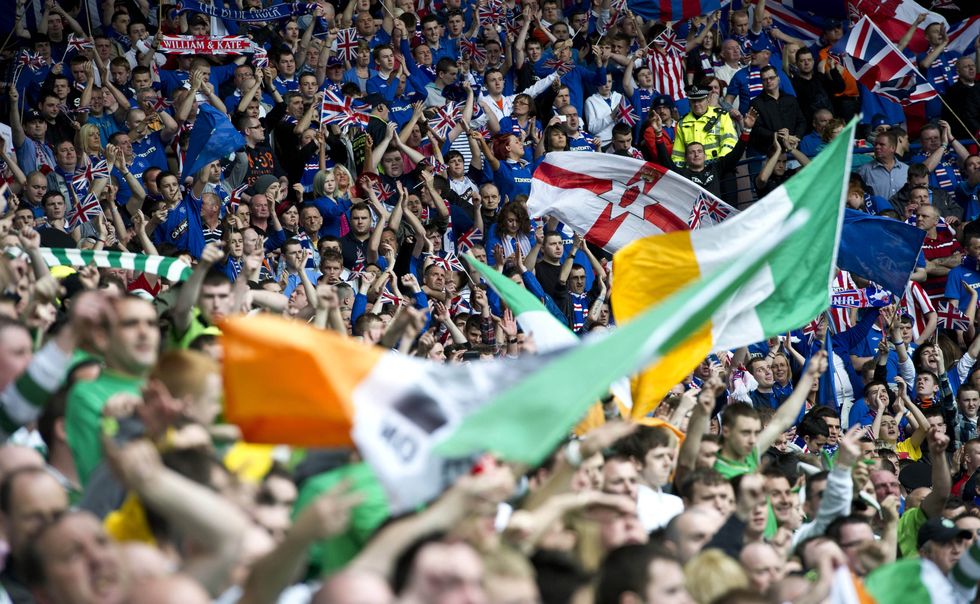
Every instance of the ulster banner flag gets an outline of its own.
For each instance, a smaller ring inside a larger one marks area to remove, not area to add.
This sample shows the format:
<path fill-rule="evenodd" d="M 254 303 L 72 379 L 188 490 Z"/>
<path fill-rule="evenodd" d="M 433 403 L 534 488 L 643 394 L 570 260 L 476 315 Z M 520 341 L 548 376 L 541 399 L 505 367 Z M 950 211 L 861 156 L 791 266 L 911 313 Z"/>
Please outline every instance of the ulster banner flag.
<path fill-rule="evenodd" d="M 613 253 L 634 239 L 679 230 L 690 230 L 696 204 L 707 199 L 718 204 L 718 215 L 734 215 L 737 211 L 702 188 L 677 174 L 651 162 L 600 153 L 580 152 L 548 153 L 534 174 L 528 208 L 532 216 L 553 215 L 583 236 L 588 241 Z M 700 218 L 699 226 L 709 226 L 716 222 L 713 215 Z"/>

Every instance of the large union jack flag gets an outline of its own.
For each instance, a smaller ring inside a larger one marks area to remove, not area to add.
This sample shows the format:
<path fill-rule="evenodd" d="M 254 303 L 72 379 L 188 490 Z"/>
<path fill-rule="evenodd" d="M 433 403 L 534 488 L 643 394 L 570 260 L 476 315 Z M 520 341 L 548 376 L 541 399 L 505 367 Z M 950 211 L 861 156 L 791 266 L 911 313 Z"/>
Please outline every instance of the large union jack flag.
<path fill-rule="evenodd" d="M 342 128 L 349 125 L 355 125 L 364 128 L 370 120 L 370 110 L 366 104 L 345 96 L 340 96 L 330 91 L 325 91 L 324 93 L 321 111 L 321 124 L 336 124 Z"/>
<path fill-rule="evenodd" d="M 863 16 L 854 27 L 847 38 L 836 45 L 836 49 L 843 49 L 844 64 L 850 73 L 871 91 L 903 105 L 908 105 L 937 97 L 937 92 L 916 68 L 876 26 L 867 16 Z"/>

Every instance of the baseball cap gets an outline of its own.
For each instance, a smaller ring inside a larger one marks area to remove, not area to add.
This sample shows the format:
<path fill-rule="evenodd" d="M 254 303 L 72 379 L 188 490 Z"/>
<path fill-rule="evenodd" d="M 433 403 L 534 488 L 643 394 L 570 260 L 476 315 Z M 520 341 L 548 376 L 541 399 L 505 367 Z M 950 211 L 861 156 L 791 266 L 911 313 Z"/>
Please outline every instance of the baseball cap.
<path fill-rule="evenodd" d="M 39 111 L 35 109 L 26 110 L 23 118 L 23 122 L 25 123 L 33 121 L 44 121 L 43 117 Z"/>
<path fill-rule="evenodd" d="M 327 61 L 326 66 L 327 68 L 340 67 L 344 67 L 344 62 L 339 58 L 335 56 L 331 56 Z"/>
<path fill-rule="evenodd" d="M 843 23 L 841 20 L 834 19 L 827 21 L 826 30 L 830 30 L 838 28 L 843 28 Z"/>
<path fill-rule="evenodd" d="M 692 85 L 686 89 L 686 95 L 689 100 L 702 100 L 708 98 L 709 94 L 708 90 L 700 88 L 696 85 Z"/>
<path fill-rule="evenodd" d="M 890 125 L 888 119 L 882 114 L 875 114 L 871 119 L 871 126 L 872 130 L 876 129 L 880 126 L 885 125 Z"/>
<path fill-rule="evenodd" d="M 921 548 L 927 541 L 935 541 L 939 543 L 949 543 L 958 538 L 967 539 L 972 538 L 972 533 L 964 529 L 958 528 L 953 521 L 945 518 L 932 518 L 919 528 L 917 539 L 917 547 Z"/>
<path fill-rule="evenodd" d="M 669 97 L 665 95 L 662 95 L 656 98 L 655 98 L 651 105 L 653 109 L 654 108 L 663 107 L 673 108 L 674 104 L 673 100 Z"/>

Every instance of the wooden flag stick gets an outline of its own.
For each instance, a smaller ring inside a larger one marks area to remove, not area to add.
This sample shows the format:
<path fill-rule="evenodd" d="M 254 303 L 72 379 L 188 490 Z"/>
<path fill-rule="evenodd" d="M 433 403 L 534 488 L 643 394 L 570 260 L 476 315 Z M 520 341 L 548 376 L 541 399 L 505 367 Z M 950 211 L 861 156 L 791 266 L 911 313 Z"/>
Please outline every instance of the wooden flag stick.
<path fill-rule="evenodd" d="M 953 116 L 957 121 L 967 132 L 970 137 L 979 148 L 980 146 L 980 141 L 976 138 L 975 133 L 970 131 L 970 130 L 954 110 L 945 100 L 942 95 L 937 93 L 938 97 L 946 108 Z"/>

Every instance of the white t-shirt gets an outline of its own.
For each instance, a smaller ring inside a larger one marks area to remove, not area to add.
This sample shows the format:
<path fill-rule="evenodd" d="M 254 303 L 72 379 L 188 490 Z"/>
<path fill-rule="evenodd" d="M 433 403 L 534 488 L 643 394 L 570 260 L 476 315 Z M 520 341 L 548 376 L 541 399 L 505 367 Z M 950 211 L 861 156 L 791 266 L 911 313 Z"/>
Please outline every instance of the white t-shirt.
<path fill-rule="evenodd" d="M 681 498 L 661 491 L 656 491 L 645 485 L 638 485 L 637 503 L 638 517 L 646 533 L 666 526 L 671 519 L 684 511 L 684 506 Z"/>

